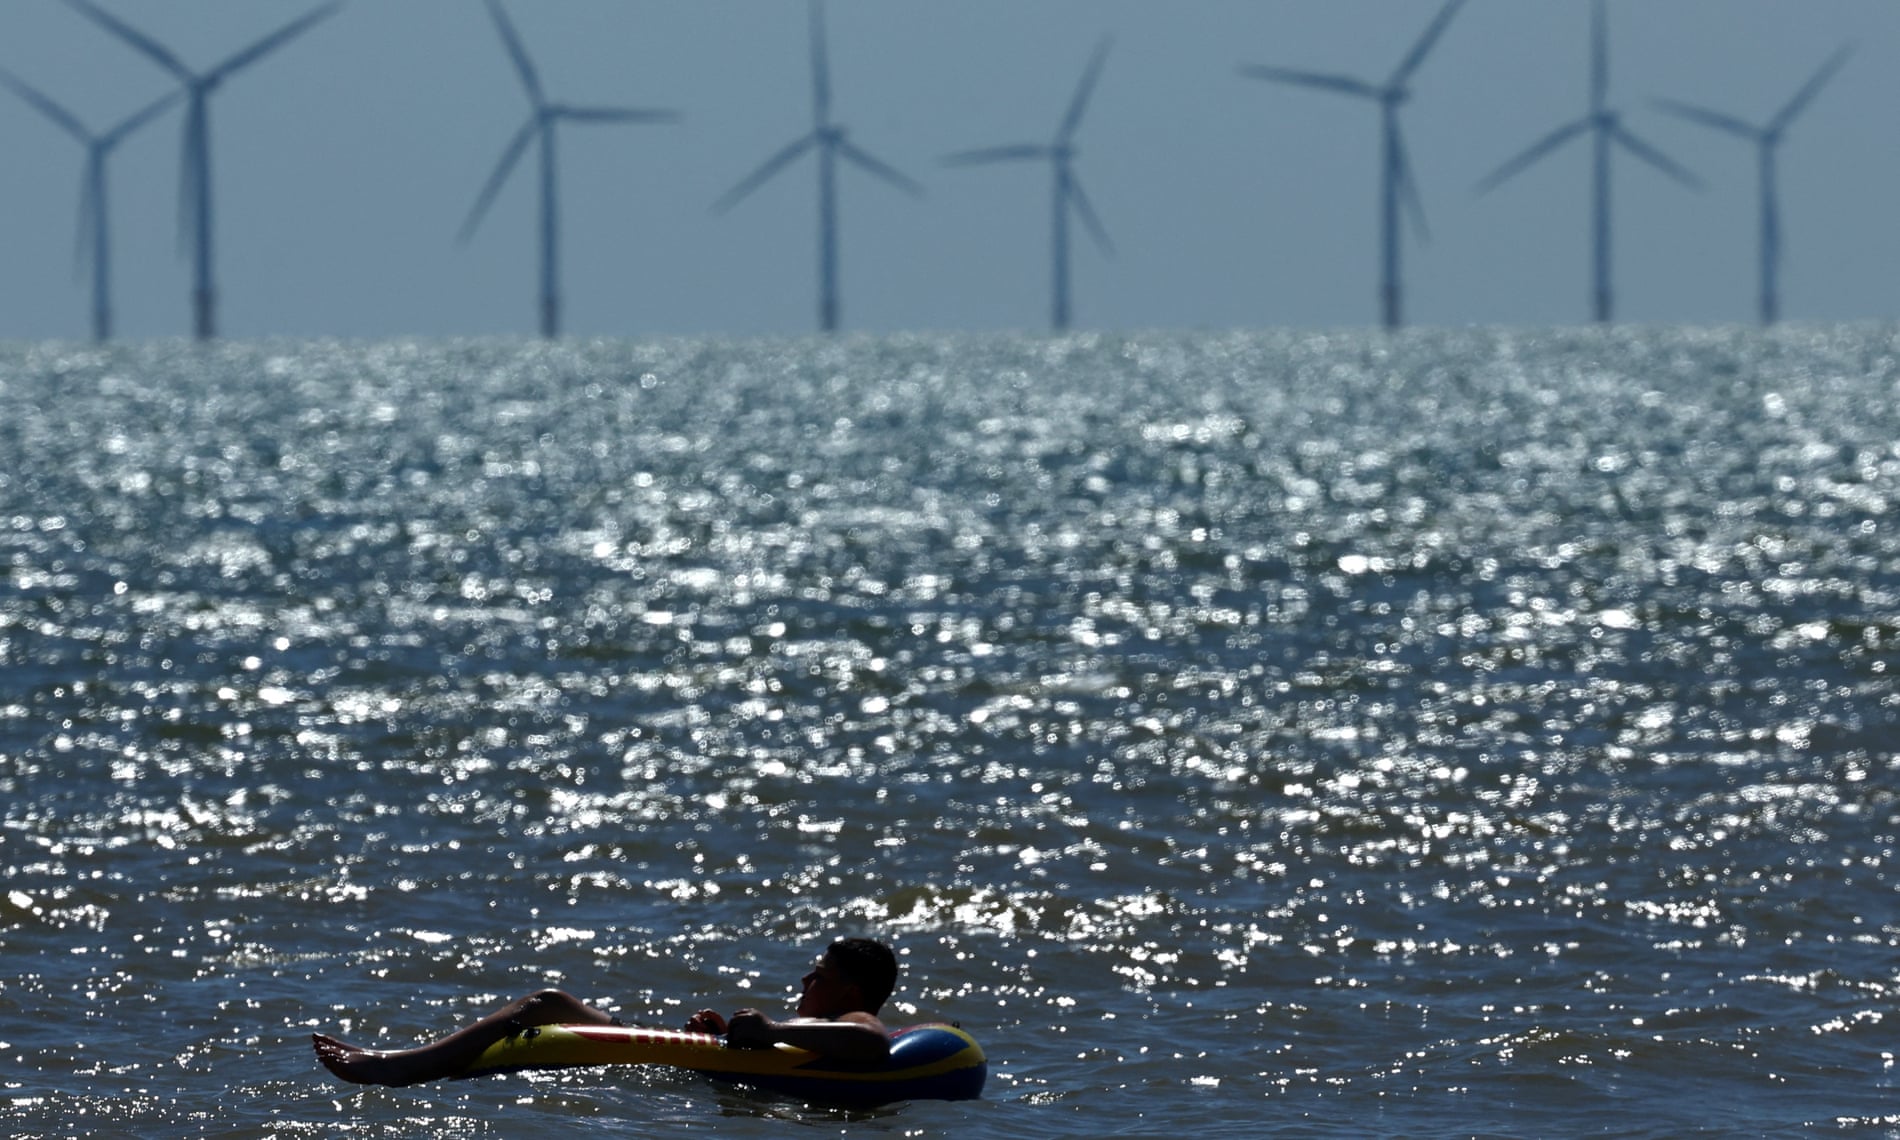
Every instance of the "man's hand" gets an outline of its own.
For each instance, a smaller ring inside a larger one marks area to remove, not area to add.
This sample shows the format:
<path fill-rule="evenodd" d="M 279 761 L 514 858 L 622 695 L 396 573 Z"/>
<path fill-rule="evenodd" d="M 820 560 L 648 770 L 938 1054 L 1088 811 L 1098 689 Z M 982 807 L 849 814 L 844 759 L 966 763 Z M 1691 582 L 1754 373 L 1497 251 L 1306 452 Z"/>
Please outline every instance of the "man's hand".
<path fill-rule="evenodd" d="M 697 1012 L 688 1020 L 684 1027 L 686 1031 L 705 1033 L 715 1035 L 724 1035 L 728 1030 L 727 1020 L 717 1012 L 709 1009 Z"/>
<path fill-rule="evenodd" d="M 724 1029 L 728 1045 L 740 1048 L 768 1048 L 778 1040 L 778 1025 L 757 1009 L 743 1009 L 734 1013 Z"/>

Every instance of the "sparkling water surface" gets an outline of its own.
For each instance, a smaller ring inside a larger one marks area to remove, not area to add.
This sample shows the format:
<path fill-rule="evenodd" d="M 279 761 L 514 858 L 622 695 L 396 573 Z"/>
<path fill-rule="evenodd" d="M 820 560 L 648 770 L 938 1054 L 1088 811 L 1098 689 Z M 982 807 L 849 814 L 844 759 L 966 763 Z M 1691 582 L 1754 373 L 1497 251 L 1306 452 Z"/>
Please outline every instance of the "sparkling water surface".
<path fill-rule="evenodd" d="M 1882 325 L 1783 328 L 909 337 L 790 341 L 285 343 L 0 346 L 0 1128 L 10 1135 L 285 1136 L 733 1135 L 1208 1136 L 1899 1135 L 1900 829 L 1900 332 Z M 580 1070 L 388 1090 L 342 1085 L 312 1061 L 313 1029 L 388 1048 L 421 1042 L 530 989 L 559 984 L 632 1020 L 675 1024 L 700 1006 L 784 1008 L 810 957 L 840 931 L 894 939 L 907 970 L 888 1020 L 956 1019 L 991 1053 L 986 1098 L 848 1113 L 731 1091 L 665 1070 Z"/>

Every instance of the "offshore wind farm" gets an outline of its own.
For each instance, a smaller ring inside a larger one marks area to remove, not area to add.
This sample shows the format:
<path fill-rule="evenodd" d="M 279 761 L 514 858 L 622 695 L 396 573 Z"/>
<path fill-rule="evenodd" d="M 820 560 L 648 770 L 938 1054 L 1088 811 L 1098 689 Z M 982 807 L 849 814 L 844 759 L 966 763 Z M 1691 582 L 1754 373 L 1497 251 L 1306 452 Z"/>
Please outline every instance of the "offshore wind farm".
<path fill-rule="evenodd" d="M 1398 243 L 1384 239 L 1386 146 L 1347 100 L 1273 89 L 1238 72 L 1252 64 L 1385 83 L 1448 6 L 1397 0 L 1196 4 L 1166 12 L 1135 2 L 973 3 L 923 19 L 923 5 L 830 0 L 827 61 L 851 143 L 930 190 L 919 200 L 840 160 L 837 262 L 842 329 L 1038 328 L 1053 314 L 1049 274 L 1009 270 L 1052 242 L 1050 212 L 1026 208 L 1014 175 L 943 170 L 941 155 L 988 140 L 1047 138 L 1053 63 L 1103 34 L 1120 45 L 1086 125 L 1088 194 L 1113 223 L 1115 258 L 1077 245 L 1080 327 L 1343 325 L 1386 320 L 1385 280 L 1402 277 L 1403 323 L 1561 323 L 1592 320 L 1592 208 L 1588 148 L 1572 144 L 1481 199 L 1469 191 L 1486 170 L 1588 105 L 1589 3 L 1463 4 L 1407 79 Z M 496 82 L 500 40 L 483 5 L 418 0 L 406 5 L 346 5 L 224 86 L 215 100 L 217 331 L 231 335 L 539 332 L 542 314 L 521 299 L 523 268 L 543 263 L 538 225 L 483 220 L 479 239 L 458 246 L 454 226 L 497 161 L 491 125 L 521 116 L 522 85 Z M 560 152 L 562 330 L 578 333 L 796 332 L 818 327 L 813 217 L 823 217 L 814 164 L 780 176 L 722 215 L 705 210 L 755 164 L 811 132 L 815 76 L 806 3 L 757 7 L 562 0 L 508 11 L 538 65 L 596 101 L 674 106 L 683 121 L 663 131 L 590 131 Z M 1888 98 L 1881 53 L 1900 51 L 1900 16 L 1872 0 L 1813 9 L 1766 0 L 1608 2 L 1606 34 L 1623 128 L 1703 178 L 1705 191 L 1687 194 L 1636 159 L 1613 169 L 1616 318 L 1641 321 L 1757 321 L 1760 267 L 1758 187 L 1739 175 L 1735 140 L 1666 111 L 1655 101 L 1677 99 L 1763 123 L 1789 96 L 1773 83 L 1852 42 L 1857 49 L 1779 146 L 1777 318 L 1882 316 L 1895 306 L 1883 267 L 1900 256 L 1881 205 L 1897 183 L 1879 117 L 1851 112 Z M 177 153 L 158 155 L 166 117 L 117 148 L 113 162 L 114 332 L 174 336 L 197 324 L 193 257 L 174 258 Z M 183 85 L 67 4 L 19 5 L 5 15 L 14 50 L 0 65 L 90 123 L 109 123 Z M 70 239 L 16 220 L 2 312 L 16 335 L 91 335 L 90 287 L 69 280 Z M 92 1 L 193 67 L 271 35 L 312 11 L 288 0 L 135 7 Z M 57 137 L 24 99 L 0 107 L 0 131 L 23 155 L 0 184 L 15 220 L 71 211 L 71 180 L 55 177 Z M 1412 193 L 1429 209 L 1429 244 L 1408 214 Z M 1403 275 L 1383 268 L 1394 245 L 1404 253 Z"/>

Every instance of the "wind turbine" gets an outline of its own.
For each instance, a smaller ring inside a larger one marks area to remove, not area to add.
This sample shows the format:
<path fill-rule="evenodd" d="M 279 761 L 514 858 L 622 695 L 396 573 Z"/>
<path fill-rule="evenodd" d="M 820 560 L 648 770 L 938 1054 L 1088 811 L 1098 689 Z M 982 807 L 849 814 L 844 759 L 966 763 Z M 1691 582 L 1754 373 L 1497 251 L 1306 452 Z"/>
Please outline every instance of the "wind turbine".
<path fill-rule="evenodd" d="M 110 262 L 106 167 L 108 157 L 120 142 L 175 103 L 184 93 L 176 90 L 150 103 L 102 133 L 94 134 L 72 113 L 45 94 L 1 69 L 0 82 L 85 146 L 87 155 L 82 177 L 77 252 L 81 264 L 90 253 L 92 286 L 92 323 L 94 339 L 103 343 L 111 337 Z"/>
<path fill-rule="evenodd" d="M 1052 328 L 1065 330 L 1070 324 L 1070 249 L 1068 223 L 1071 212 L 1078 216 L 1102 251 L 1113 254 L 1113 246 L 1072 167 L 1075 150 L 1072 140 L 1084 114 L 1113 40 L 1104 36 L 1089 61 L 1052 142 L 1013 144 L 959 152 L 944 158 L 946 165 L 969 165 L 1016 161 L 1050 161 L 1053 175 L 1052 242 Z"/>
<path fill-rule="evenodd" d="M 865 171 L 917 196 L 923 188 L 911 179 L 849 142 L 845 128 L 830 121 L 831 90 L 821 0 L 810 0 L 810 27 L 814 125 L 811 131 L 773 155 L 713 204 L 714 213 L 725 212 L 808 151 L 817 150 L 819 190 L 819 327 L 826 332 L 836 331 L 839 323 L 838 226 L 836 199 L 836 164 L 840 156 Z"/>
<path fill-rule="evenodd" d="M 1728 115 L 1696 105 L 1670 100 L 1653 100 L 1661 109 L 1686 119 L 1735 134 L 1756 144 L 1758 150 L 1760 217 L 1760 288 L 1759 311 L 1761 324 L 1773 324 L 1778 318 L 1778 273 L 1781 243 L 1776 175 L 1776 151 L 1786 129 L 1846 60 L 1852 46 L 1839 49 L 1771 119 L 1766 126 L 1757 126 Z"/>
<path fill-rule="evenodd" d="M 540 279 L 541 335 L 549 339 L 558 335 L 560 320 L 558 285 L 558 204 L 555 151 L 556 126 L 563 121 L 578 123 L 634 123 L 675 121 L 680 117 L 673 111 L 578 107 L 548 102 L 536 71 L 498 0 L 488 0 L 488 7 L 521 80 L 532 107 L 530 117 L 511 140 L 483 188 L 461 230 L 457 241 L 467 242 L 530 142 L 540 141 Z"/>
<path fill-rule="evenodd" d="M 339 9 L 342 0 L 332 0 L 262 38 L 205 72 L 193 72 L 163 45 L 97 6 L 92 0 L 67 0 L 68 4 L 167 70 L 179 81 L 188 100 L 182 157 L 181 215 L 184 240 L 191 242 L 194 252 L 194 327 L 199 340 L 216 336 L 216 295 L 213 282 L 210 153 L 208 99 L 228 77 L 292 40 Z"/>
<path fill-rule="evenodd" d="M 1477 193 L 1484 194 L 1581 134 L 1591 133 L 1594 145 L 1593 180 L 1593 268 L 1595 320 L 1604 324 L 1612 319 L 1611 264 L 1610 162 L 1612 143 L 1689 187 L 1700 189 L 1701 183 L 1693 174 L 1623 127 L 1618 113 L 1606 107 L 1608 69 L 1604 7 L 1602 0 L 1594 0 L 1589 112 L 1583 117 L 1561 126 L 1494 171 L 1477 185 Z"/>
<path fill-rule="evenodd" d="M 1409 81 L 1464 0 L 1448 0 L 1382 87 L 1353 77 L 1262 65 L 1243 65 L 1239 71 L 1248 77 L 1315 88 L 1374 100 L 1380 104 L 1382 128 L 1381 227 L 1382 259 L 1381 296 L 1384 326 L 1390 330 L 1402 324 L 1402 285 L 1400 271 L 1400 201 L 1404 202 L 1422 238 L 1426 233 L 1424 215 L 1400 129 L 1398 111 L 1410 97 Z"/>

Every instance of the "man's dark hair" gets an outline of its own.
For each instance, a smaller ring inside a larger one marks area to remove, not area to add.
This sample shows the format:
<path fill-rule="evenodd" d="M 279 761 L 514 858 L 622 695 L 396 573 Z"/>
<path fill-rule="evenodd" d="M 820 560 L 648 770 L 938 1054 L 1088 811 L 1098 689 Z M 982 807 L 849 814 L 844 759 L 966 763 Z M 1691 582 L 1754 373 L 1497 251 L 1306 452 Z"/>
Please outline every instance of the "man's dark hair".
<path fill-rule="evenodd" d="M 849 981 L 858 986 L 868 1008 L 866 1012 L 876 1015 L 894 990 L 898 973 L 896 957 L 890 946 L 875 939 L 860 937 L 848 937 L 831 942 L 825 956 Z"/>

